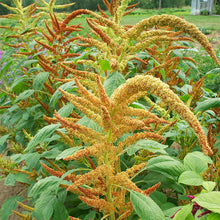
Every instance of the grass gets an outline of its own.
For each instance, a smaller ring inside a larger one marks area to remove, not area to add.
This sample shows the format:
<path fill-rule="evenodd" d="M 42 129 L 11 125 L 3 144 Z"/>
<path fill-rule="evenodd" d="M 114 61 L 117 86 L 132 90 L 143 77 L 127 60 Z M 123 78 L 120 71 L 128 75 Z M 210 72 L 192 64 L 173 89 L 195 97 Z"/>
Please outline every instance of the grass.
<path fill-rule="evenodd" d="M 213 30 L 220 32 L 220 16 L 214 16 L 216 15 L 208 16 L 202 16 L 190 15 L 190 8 L 176 9 L 171 9 L 167 8 L 169 9 L 163 9 L 161 10 L 161 14 L 170 14 L 178 16 L 184 17 L 185 20 L 196 25 L 197 26 L 202 29 L 210 30 L 211 31 L 215 31 Z M 156 15 L 158 14 L 158 10 L 150 10 L 138 9 L 135 11 L 130 15 L 123 18 L 122 23 L 125 24 L 129 24 L 133 25 L 140 21 L 141 20 L 151 16 Z"/>
<path fill-rule="evenodd" d="M 194 24 L 203 30 L 213 31 L 217 31 L 220 32 L 220 16 L 200 16 L 190 15 L 190 7 L 185 7 L 180 9 L 176 8 L 169 8 L 163 9 L 161 10 L 161 14 L 170 14 L 183 17 L 189 22 Z M 154 15 L 158 15 L 158 10 L 137 9 L 129 15 L 122 18 L 122 24 L 128 24 L 133 25 L 144 19 Z M 84 28 L 85 26 L 85 32 L 87 32 L 89 28 L 87 24 L 85 19 L 86 15 L 82 15 L 82 16 L 75 19 L 70 23 L 73 24 L 77 24 L 81 23 Z M 0 26 L 4 26 L 2 25 L 8 26 L 13 25 L 14 21 L 8 19 L 2 18 L 0 18 Z M 3 30 L 0 29 L 0 34 Z"/>

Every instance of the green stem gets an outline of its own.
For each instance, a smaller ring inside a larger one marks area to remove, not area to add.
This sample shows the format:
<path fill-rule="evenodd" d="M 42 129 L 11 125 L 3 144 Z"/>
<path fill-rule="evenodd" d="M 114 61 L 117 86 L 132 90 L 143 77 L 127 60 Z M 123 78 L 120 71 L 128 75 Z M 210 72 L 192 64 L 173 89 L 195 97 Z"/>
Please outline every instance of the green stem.
<path fill-rule="evenodd" d="M 109 180 L 109 178 L 110 177 L 106 176 L 106 181 L 107 191 L 106 198 L 107 196 L 107 200 L 111 205 L 112 203 L 112 196 L 111 191 L 112 185 Z M 104 156 L 104 160 L 105 164 L 109 167 L 111 166 L 110 161 L 108 159 L 108 152 L 106 152 Z M 109 220 L 115 220 L 115 212 L 113 211 L 111 211 L 109 216 Z"/>

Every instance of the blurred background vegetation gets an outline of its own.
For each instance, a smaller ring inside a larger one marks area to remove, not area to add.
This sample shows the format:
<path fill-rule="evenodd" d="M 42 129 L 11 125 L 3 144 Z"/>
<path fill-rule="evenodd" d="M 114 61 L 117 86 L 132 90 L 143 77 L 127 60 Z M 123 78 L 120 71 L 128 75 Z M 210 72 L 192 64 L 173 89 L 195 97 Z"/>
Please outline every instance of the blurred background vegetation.
<path fill-rule="evenodd" d="M 92 10 L 98 10 L 97 5 L 98 3 L 101 7 L 101 8 L 105 10 L 105 7 L 102 1 L 103 0 L 57 0 L 56 3 L 57 4 L 65 4 L 75 2 L 76 4 L 71 7 L 70 7 L 67 9 L 69 12 L 75 10 L 75 9 L 86 8 Z M 177 0 L 162 0 L 161 3 L 161 7 L 164 8 L 171 8 L 178 7 L 189 6 L 191 2 L 191 0 L 178 0 L 178 4 L 177 5 Z M 154 9 L 158 8 L 159 2 L 159 0 L 134 0 L 133 3 L 140 2 L 139 6 L 138 7 L 145 9 Z M 0 5 L 0 15 L 6 14 L 10 13 L 7 9 Z M 0 2 L 1 2 L 10 6 L 13 6 L 13 1 L 11 0 L 0 0 Z M 26 6 L 35 2 L 36 0 L 23 0 L 23 6 Z M 37 0 L 40 3 L 38 4 L 43 4 L 39 1 L 41 0 Z M 50 1 L 48 0 L 44 0 L 48 2 Z"/>

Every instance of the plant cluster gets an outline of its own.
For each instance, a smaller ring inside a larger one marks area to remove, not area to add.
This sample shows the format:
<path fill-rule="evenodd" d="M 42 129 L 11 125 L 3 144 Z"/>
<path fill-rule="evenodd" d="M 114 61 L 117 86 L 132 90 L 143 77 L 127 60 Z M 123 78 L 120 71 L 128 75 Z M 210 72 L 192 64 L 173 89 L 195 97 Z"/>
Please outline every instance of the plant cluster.
<path fill-rule="evenodd" d="M 198 74 L 195 61 L 190 57 L 183 55 L 183 51 L 189 50 L 189 42 L 195 40 L 200 43 L 212 59 L 220 66 L 220 62 L 207 39 L 197 27 L 181 18 L 171 15 L 157 15 L 144 19 L 133 26 L 120 24 L 122 17 L 134 11 L 136 4 L 129 5 L 132 0 L 103 0 L 108 12 L 98 6 L 99 13 L 84 9 L 76 10 L 67 15 L 54 13 L 53 9 L 66 7 L 71 5 L 55 6 L 55 0 L 41 1 L 46 7 L 40 7 L 35 3 L 24 8 L 21 0 L 14 0 L 16 7 L 11 10 L 15 13 L 7 16 L 19 21 L 15 26 L 5 27 L 2 36 L 4 44 L 0 64 L 1 83 L 0 88 L 0 112 L 1 116 L 0 127 L 0 171 L 6 185 L 14 185 L 16 181 L 23 183 L 27 193 L 27 198 L 23 198 L 19 195 L 7 199 L 1 209 L 1 219 L 7 219 L 13 213 L 25 220 L 72 219 L 116 220 L 131 219 L 175 219 L 220 219 L 219 209 L 220 165 L 218 148 L 220 127 L 220 117 L 219 113 L 220 99 L 213 91 L 203 88 L 204 78 L 192 80 L 190 74 Z M 91 30 L 86 34 L 82 32 L 84 26 L 73 22 L 78 15 L 84 17 Z M 25 210 L 21 213 L 15 211 L 17 204 Z"/>

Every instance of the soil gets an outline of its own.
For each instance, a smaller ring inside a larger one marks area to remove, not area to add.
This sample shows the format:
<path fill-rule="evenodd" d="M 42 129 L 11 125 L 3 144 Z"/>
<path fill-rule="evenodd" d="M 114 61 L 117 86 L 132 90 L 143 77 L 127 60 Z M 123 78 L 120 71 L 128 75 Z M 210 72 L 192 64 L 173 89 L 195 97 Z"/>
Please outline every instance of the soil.
<path fill-rule="evenodd" d="M 0 191 L 1 189 L 0 198 L 0 207 L 1 209 L 2 205 L 6 199 L 11 198 L 9 197 L 15 196 L 19 194 L 19 196 L 22 191 L 21 197 L 26 198 L 25 196 L 25 192 L 22 192 L 24 189 L 24 185 L 23 185 L 20 183 L 16 183 L 15 186 L 5 186 L 4 184 L 4 180 L 1 180 L 0 183 Z M 14 214 L 12 214 L 7 220 L 19 220 L 20 218 Z M 24 210 L 22 208 L 18 206 L 16 209 L 16 211 L 21 212 Z M 6 220 L 7 219 L 0 219 L 2 220 Z"/>

